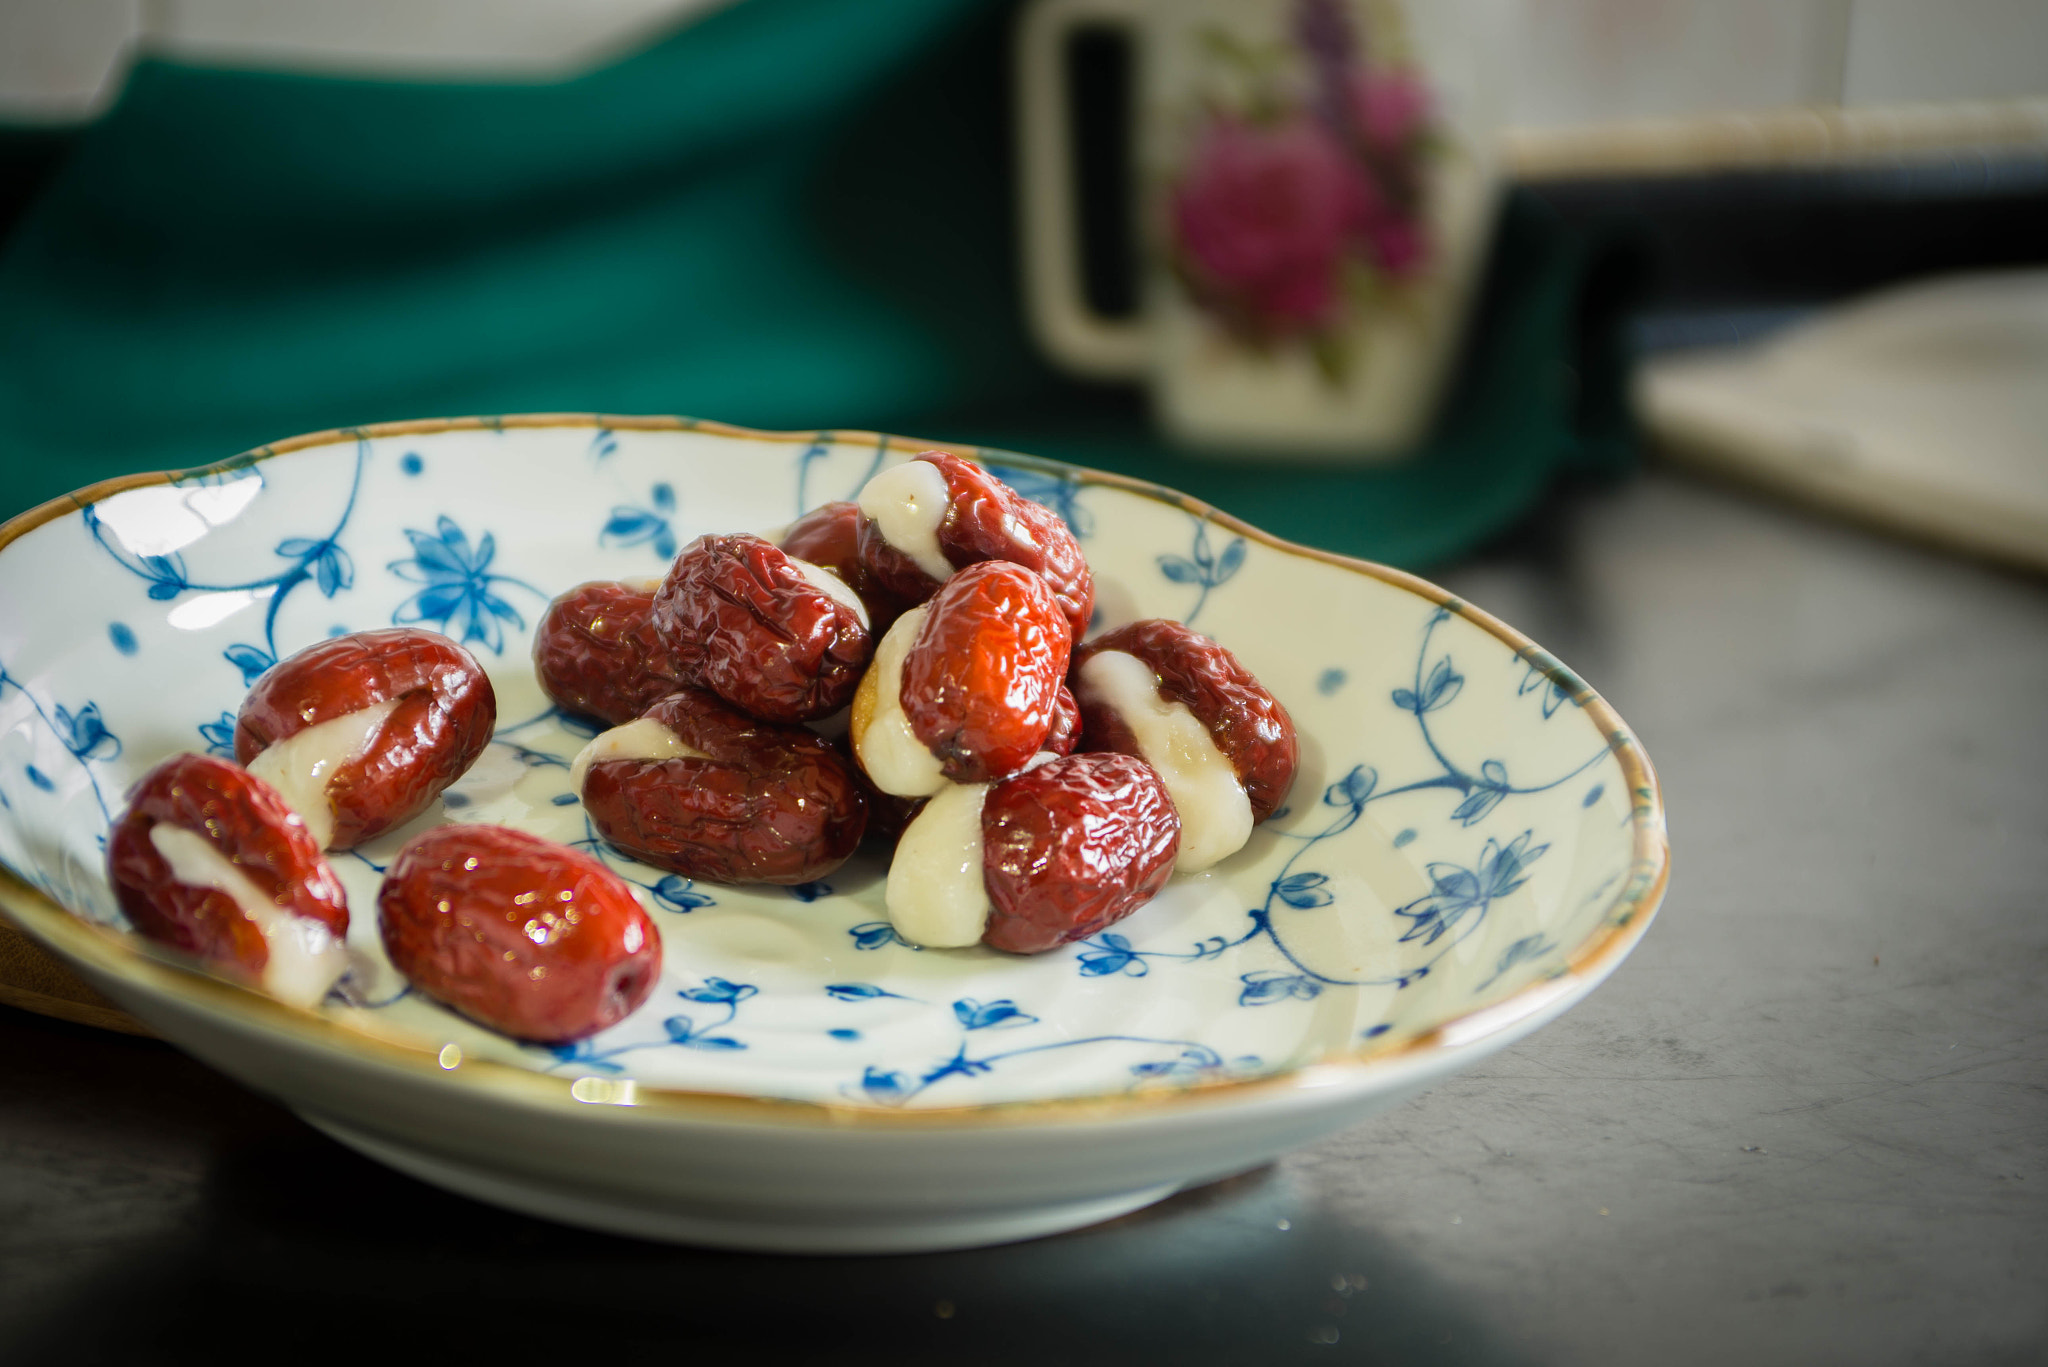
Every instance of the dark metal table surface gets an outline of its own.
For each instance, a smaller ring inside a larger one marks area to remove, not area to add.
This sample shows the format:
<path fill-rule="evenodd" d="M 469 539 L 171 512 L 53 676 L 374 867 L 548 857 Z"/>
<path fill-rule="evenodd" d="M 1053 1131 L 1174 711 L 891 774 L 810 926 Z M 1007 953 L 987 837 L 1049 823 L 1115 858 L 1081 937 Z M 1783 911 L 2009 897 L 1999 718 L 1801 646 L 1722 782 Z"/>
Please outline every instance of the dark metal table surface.
<path fill-rule="evenodd" d="M 1612 980 L 1559 1022 L 1413 1103 L 1274 1165 L 1097 1228 L 1001 1249 L 895 1258 L 809 1259 L 709 1253 L 575 1231 L 476 1205 L 377 1167 L 169 1048 L 0 1009 L 0 1363 L 152 1362 L 286 1355 L 365 1360 L 410 1343 L 489 1362 L 573 1354 L 598 1360 L 800 1362 L 1986 1363 L 2048 1360 L 2048 586 L 1668 475 L 1654 473 L 1618 492 L 1566 496 L 1508 544 L 1439 576 L 1568 659 L 1630 719 L 1660 768 L 1668 799 L 1676 872 L 1660 921 Z"/>

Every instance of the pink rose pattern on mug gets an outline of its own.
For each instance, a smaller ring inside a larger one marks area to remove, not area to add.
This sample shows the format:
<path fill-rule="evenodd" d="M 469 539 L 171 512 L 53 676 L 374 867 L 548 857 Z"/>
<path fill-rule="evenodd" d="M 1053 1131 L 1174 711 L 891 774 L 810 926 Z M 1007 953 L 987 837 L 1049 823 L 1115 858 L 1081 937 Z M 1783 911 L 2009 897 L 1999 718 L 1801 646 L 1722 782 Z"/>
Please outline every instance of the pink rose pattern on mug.
<path fill-rule="evenodd" d="M 1341 386 L 1353 366 L 1346 325 L 1368 307 L 1383 307 L 1430 265 L 1430 239 L 1424 219 L 1425 161 L 1442 145 L 1427 84 L 1413 64 L 1375 53 L 1375 36 L 1391 51 L 1398 10 L 1377 9 L 1379 33 L 1368 32 L 1342 0 L 1297 0 L 1291 43 L 1275 50 L 1256 51 L 1219 32 L 1209 35 L 1208 52 L 1236 78 L 1237 100 L 1210 99 L 1197 116 L 1186 163 L 1167 193 L 1171 267 L 1192 299 L 1238 342 L 1261 352 L 1290 342 L 1306 344 L 1327 381 Z"/>

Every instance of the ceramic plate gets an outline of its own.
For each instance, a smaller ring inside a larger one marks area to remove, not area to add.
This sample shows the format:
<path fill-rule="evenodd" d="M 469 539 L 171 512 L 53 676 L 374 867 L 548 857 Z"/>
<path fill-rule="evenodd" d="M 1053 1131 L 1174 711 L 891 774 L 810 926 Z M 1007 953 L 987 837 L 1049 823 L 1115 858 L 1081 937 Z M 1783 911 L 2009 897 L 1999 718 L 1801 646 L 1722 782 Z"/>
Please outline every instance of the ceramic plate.
<path fill-rule="evenodd" d="M 585 579 L 655 576 L 699 532 L 775 529 L 926 445 L 867 434 L 763 434 L 684 421 L 541 417 L 396 425 L 296 439 L 199 472 L 119 481 L 25 515 L 0 532 L 0 857 L 19 879 L 0 890 L 14 917 L 162 1033 L 286 1100 L 358 1147 L 461 1190 L 588 1224 L 760 1247 L 918 1247 L 977 1242 L 1071 1224 L 1249 1164 L 1388 1101 L 1561 1010 L 1619 961 L 1653 913 L 1666 869 L 1661 810 L 1649 763 L 1605 703 L 1532 642 L 1419 579 L 1283 544 L 1159 488 L 1003 452 L 962 450 L 1068 521 L 1095 569 L 1098 630 L 1153 615 L 1183 620 L 1229 646 L 1293 712 L 1303 768 L 1286 803 L 1239 854 L 1087 941 L 1037 957 L 911 947 L 893 935 L 881 902 L 887 855 L 863 854 L 820 883 L 750 890 L 691 881 L 618 858 L 597 842 L 568 783 L 567 762 L 591 732 L 548 708 L 529 666 L 530 629 L 551 596 Z M 484 759 L 421 821 L 334 861 L 352 897 L 354 970 L 318 1012 L 299 1012 L 177 966 L 125 931 L 102 872 L 104 831 L 135 776 L 180 749 L 226 754 L 243 691 L 271 662 L 327 635 L 397 623 L 442 630 L 478 655 L 498 691 L 500 728 Z M 500 821 L 599 851 L 637 888 L 665 938 L 665 977 L 646 1005 L 617 1026 L 568 1048 L 526 1046 L 480 1029 L 407 988 L 380 952 L 373 903 L 381 869 L 408 837 L 439 821 Z M 992 1179 L 1002 1141 L 1031 1133 L 1103 1159 L 1101 1175 Z M 946 1153 L 957 1174 L 891 1190 L 857 1155 L 879 1134 L 901 1155 Z M 589 1167 L 594 1151 L 657 1132 L 691 1137 L 698 1179 L 679 1178 L 658 1156 Z M 743 1139 L 751 1130 L 836 1173 L 778 1185 Z M 509 1107 L 533 1142 L 525 1148 L 470 1132 Z M 1122 1148 L 1163 1127 L 1178 1137 L 1152 1167 Z"/>

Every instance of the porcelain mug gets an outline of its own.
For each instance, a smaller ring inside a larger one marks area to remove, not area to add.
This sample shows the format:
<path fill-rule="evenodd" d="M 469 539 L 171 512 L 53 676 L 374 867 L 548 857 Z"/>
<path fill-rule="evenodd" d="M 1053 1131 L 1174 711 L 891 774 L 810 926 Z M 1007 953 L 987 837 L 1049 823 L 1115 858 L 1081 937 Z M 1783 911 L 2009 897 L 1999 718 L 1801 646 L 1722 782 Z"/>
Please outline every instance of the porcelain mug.
<path fill-rule="evenodd" d="M 1196 451 L 1353 461 L 1393 458 L 1422 439 L 1443 389 L 1495 214 L 1494 109 L 1501 14 L 1492 0 L 1428 0 L 1405 12 L 1397 0 L 1037 0 L 1022 14 L 1016 50 L 1026 304 L 1037 339 L 1058 364 L 1087 377 L 1143 379 L 1167 436 Z M 1134 50 L 1132 157 L 1142 280 L 1137 318 L 1118 321 L 1093 312 L 1081 295 L 1064 60 L 1066 40 L 1082 26 L 1114 26 Z"/>

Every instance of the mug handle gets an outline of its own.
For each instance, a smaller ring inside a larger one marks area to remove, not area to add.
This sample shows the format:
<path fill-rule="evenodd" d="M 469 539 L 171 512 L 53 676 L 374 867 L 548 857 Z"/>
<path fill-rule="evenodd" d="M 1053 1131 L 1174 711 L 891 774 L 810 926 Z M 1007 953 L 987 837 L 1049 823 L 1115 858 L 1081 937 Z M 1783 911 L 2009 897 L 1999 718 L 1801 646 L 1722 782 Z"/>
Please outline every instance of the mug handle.
<path fill-rule="evenodd" d="M 1018 156 L 1020 168 L 1019 229 L 1027 316 L 1037 342 L 1056 362 L 1079 375 L 1097 379 L 1138 379 L 1147 372 L 1148 350 L 1142 322 L 1110 319 L 1088 307 L 1081 286 L 1069 109 L 1062 72 L 1063 44 L 1071 31 L 1086 23 L 1136 30 L 1142 0 L 1033 0 L 1020 17 L 1016 41 Z"/>

